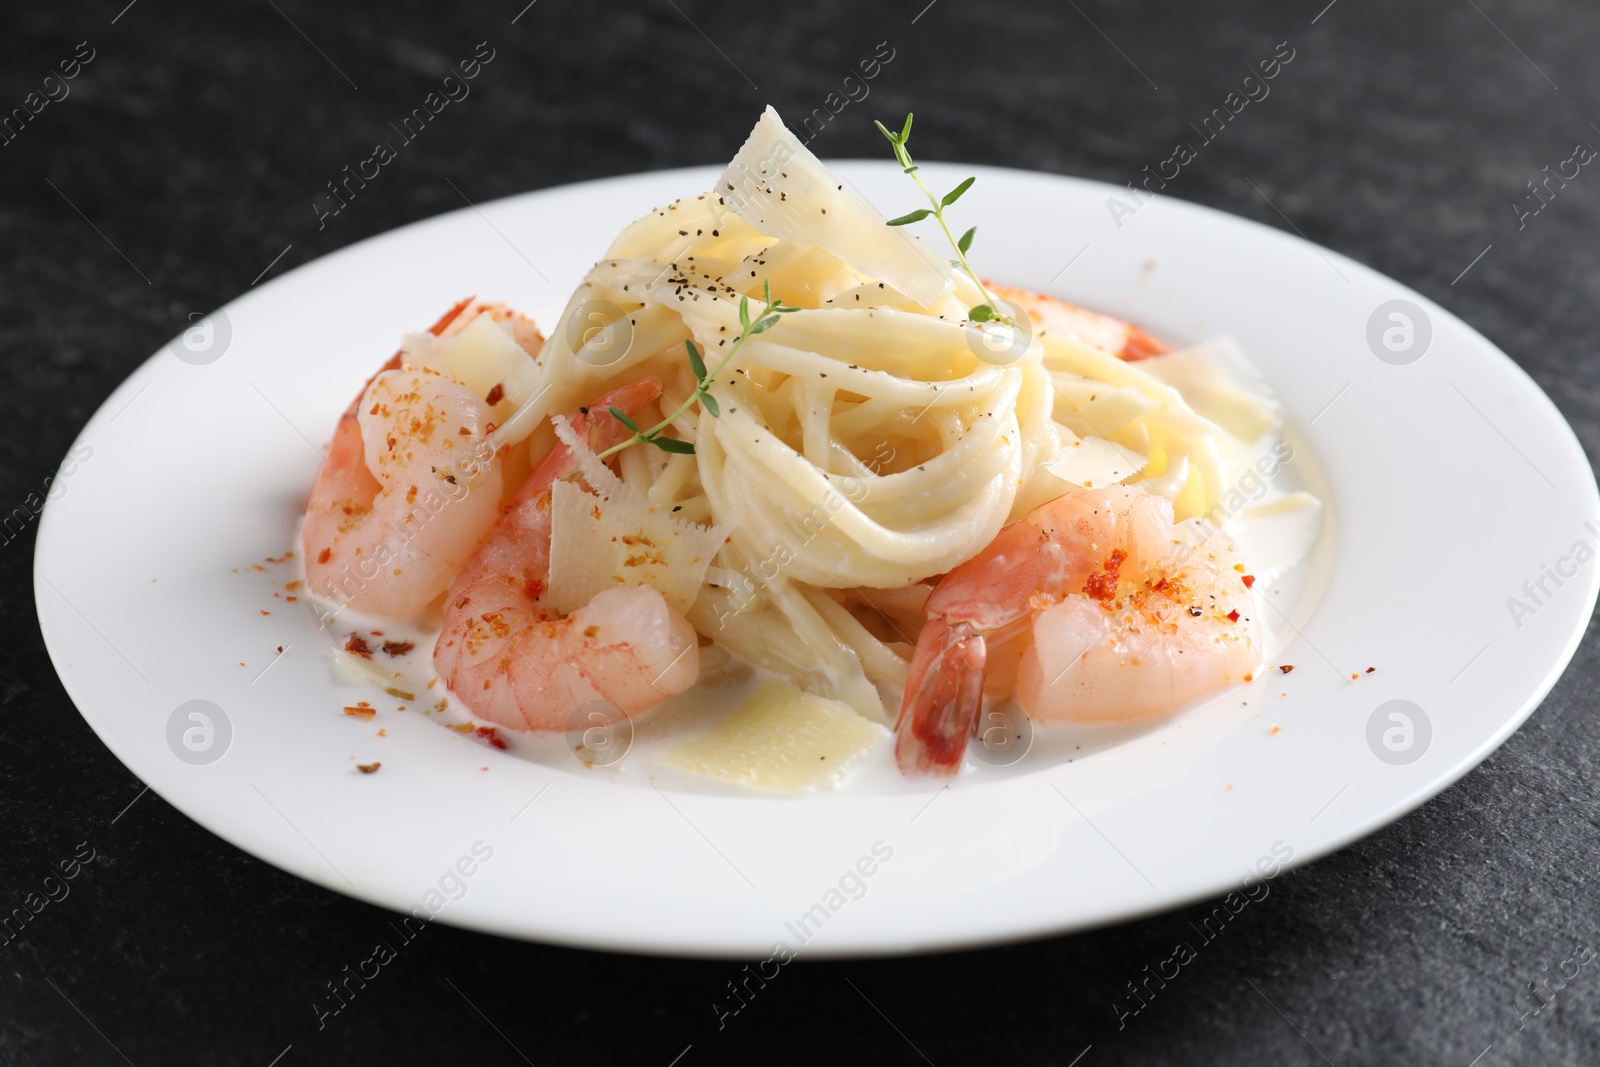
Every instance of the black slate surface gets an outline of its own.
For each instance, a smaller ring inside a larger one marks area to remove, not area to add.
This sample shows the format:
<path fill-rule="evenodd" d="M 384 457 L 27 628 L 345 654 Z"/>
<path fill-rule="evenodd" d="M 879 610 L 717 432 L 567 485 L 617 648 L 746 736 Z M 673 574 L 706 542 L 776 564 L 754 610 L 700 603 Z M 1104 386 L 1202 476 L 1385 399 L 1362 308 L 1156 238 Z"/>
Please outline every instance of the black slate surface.
<path fill-rule="evenodd" d="M 747 5 L 710 0 L 354 5 L 287 0 L 211 5 L 103 0 L 11 8 L 0 41 L 0 110 L 19 106 L 62 61 L 93 53 L 69 87 L 0 149 L 0 231 L 3 241 L 0 503 L 9 509 L 40 489 L 84 421 L 125 375 L 188 321 L 270 276 L 367 236 L 474 201 L 582 179 L 726 159 L 766 101 L 793 115 L 815 107 L 885 41 L 895 57 L 814 144 L 825 157 L 881 154 L 866 119 L 918 111 L 920 153 L 1126 182 L 1157 159 L 1282 41 L 1296 49 L 1292 67 L 1167 191 L 1308 236 L 1418 288 L 1498 342 L 1555 400 L 1592 456 L 1600 429 L 1600 378 L 1593 356 L 1600 284 L 1600 176 L 1587 168 L 1521 229 L 1513 205 L 1580 140 L 1600 144 L 1594 60 L 1600 10 L 1578 0 L 1379 0 L 984 4 L 963 0 Z M 11 908 L 86 841 L 95 858 L 0 954 L 0 1061 L 7 1064 L 624 1063 L 790 1062 L 1108 1064 L 1592 1064 L 1600 1062 L 1600 890 L 1591 877 L 1600 834 L 1592 782 L 1600 731 L 1592 713 L 1600 656 L 1590 640 L 1543 706 L 1497 754 L 1432 803 L 1366 841 L 1279 880 L 1123 1029 L 1113 1011 L 1127 981 L 1165 957 L 1203 907 L 1074 937 L 924 959 L 794 964 L 721 1028 L 712 1007 L 739 965 L 592 954 L 431 927 L 320 1030 L 312 1004 L 324 985 L 389 935 L 389 914 L 314 887 L 249 858 L 145 794 L 77 716 L 46 660 L 33 614 L 30 528 L 0 546 L 0 603 L 7 633 L 0 715 L 0 905 Z M 497 51 L 472 90 L 320 231 L 312 198 L 483 40 Z M 1478 506 L 1516 507 L 1516 488 L 1494 486 Z M 1587 962 L 1563 990 L 1551 978 L 1578 952 Z"/>

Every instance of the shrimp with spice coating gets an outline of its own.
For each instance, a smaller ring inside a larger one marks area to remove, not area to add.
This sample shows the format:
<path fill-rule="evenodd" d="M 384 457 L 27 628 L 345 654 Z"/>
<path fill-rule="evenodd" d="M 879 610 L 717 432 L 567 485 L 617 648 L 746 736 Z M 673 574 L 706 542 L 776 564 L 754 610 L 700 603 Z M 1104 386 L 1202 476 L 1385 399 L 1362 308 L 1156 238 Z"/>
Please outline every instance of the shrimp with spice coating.
<path fill-rule="evenodd" d="M 947 573 L 929 597 L 896 730 L 896 760 L 904 773 L 955 774 L 980 711 L 989 647 L 1015 639 L 1026 642 L 1017 669 L 1016 700 L 1036 722 L 1134 721 L 1167 715 L 1250 676 L 1262 660 L 1262 642 L 1250 577 L 1244 573 L 1237 546 L 1227 533 L 1199 518 L 1174 524 L 1171 502 L 1137 488 L 1118 485 L 1059 496 L 1007 527 L 978 555 Z"/>

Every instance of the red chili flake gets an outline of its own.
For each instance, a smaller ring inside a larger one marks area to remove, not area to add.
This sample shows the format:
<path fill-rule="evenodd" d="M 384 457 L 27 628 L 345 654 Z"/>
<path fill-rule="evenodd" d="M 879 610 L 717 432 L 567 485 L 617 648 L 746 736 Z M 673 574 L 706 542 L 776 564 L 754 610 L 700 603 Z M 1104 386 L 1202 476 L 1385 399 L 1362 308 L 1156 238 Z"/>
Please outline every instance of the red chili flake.
<path fill-rule="evenodd" d="M 319 555 L 317 560 L 319 564 L 327 564 L 331 558 L 331 548 L 324 548 Z"/>
<path fill-rule="evenodd" d="M 538 600 L 543 594 L 546 587 L 544 581 L 529 578 L 524 584 L 524 594 L 531 600 Z"/>
<path fill-rule="evenodd" d="M 263 616 L 268 616 L 272 613 L 270 611 L 262 609 L 259 613 Z"/>
<path fill-rule="evenodd" d="M 408 641 L 398 641 L 386 640 L 381 647 L 383 652 L 392 657 L 404 655 L 413 650 L 415 646 L 414 642 Z"/>
<path fill-rule="evenodd" d="M 1279 669 L 1282 673 L 1287 674 L 1291 672 L 1295 669 L 1295 665 L 1291 664 L 1279 665 Z"/>
<path fill-rule="evenodd" d="M 1375 671 L 1375 667 L 1370 667 L 1370 666 L 1366 669 L 1365 673 L 1372 673 Z"/>
<path fill-rule="evenodd" d="M 1106 601 L 1114 597 L 1118 581 L 1120 567 L 1126 559 L 1126 554 L 1121 548 L 1113 551 L 1103 564 L 1101 572 L 1090 576 L 1083 590 L 1085 595 L 1097 600 Z"/>
<path fill-rule="evenodd" d="M 344 706 L 343 713 L 347 716 L 354 717 L 366 721 L 370 721 L 375 715 L 375 709 L 370 707 L 348 706 Z"/>
<path fill-rule="evenodd" d="M 358 764 L 357 769 L 363 774 L 372 774 L 379 770 L 381 766 L 381 762 L 373 762 L 369 764 Z"/>
<path fill-rule="evenodd" d="M 508 746 L 493 727 L 478 727 L 474 732 L 474 736 L 484 739 L 494 748 L 501 750 L 506 750 Z"/>
<path fill-rule="evenodd" d="M 1238 610 L 1233 610 L 1228 613 L 1227 618 L 1232 622 L 1237 622 L 1240 616 Z"/>
<path fill-rule="evenodd" d="M 1247 574 L 1242 576 L 1242 581 L 1246 588 L 1252 588 L 1255 582 L 1255 576 Z"/>
<path fill-rule="evenodd" d="M 365 640 L 357 634 L 351 633 L 345 646 L 346 651 L 370 660 L 372 656 L 372 650 Z"/>
<path fill-rule="evenodd" d="M 504 388 L 502 383 L 496 383 L 485 396 L 485 402 L 491 407 L 499 403 L 504 397 L 505 393 Z"/>

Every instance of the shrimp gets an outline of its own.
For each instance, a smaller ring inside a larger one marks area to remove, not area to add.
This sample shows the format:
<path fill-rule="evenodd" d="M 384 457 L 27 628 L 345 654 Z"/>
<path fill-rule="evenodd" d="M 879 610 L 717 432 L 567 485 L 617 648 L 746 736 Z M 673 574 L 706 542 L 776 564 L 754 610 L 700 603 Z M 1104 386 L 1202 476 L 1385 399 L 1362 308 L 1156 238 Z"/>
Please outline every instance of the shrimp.
<path fill-rule="evenodd" d="M 1131 362 L 1167 353 L 1171 348 L 1136 325 L 1114 317 L 1080 308 L 1055 298 L 1013 287 L 986 282 L 987 289 L 999 299 L 1027 311 L 1041 331 L 1065 335 L 1088 345 L 1108 351 L 1126 361 Z"/>
<path fill-rule="evenodd" d="M 476 716 L 514 730 L 566 730 L 571 714 L 590 701 L 605 701 L 629 716 L 644 712 L 695 683 L 699 669 L 697 636 L 689 622 L 649 585 L 621 586 L 598 593 L 587 605 L 564 617 L 545 603 L 552 537 L 551 485 L 574 469 L 573 456 L 559 440 L 521 487 L 464 572 L 456 593 L 448 599 L 434 657 L 435 672 Z M 633 415 L 660 397 L 660 382 L 648 377 L 605 394 L 572 420 L 572 429 L 601 451 L 628 436 L 609 408 Z"/>
<path fill-rule="evenodd" d="M 491 410 L 486 400 L 452 379 L 427 370 L 404 368 L 398 352 L 371 379 L 341 416 L 311 493 L 302 532 L 309 589 L 326 599 L 373 614 L 404 617 L 418 613 L 446 589 L 498 515 L 503 473 L 489 440 Z M 453 307 L 429 330 L 438 337 L 452 337 L 481 313 L 512 323 L 515 336 L 532 359 L 542 341 L 533 323 L 502 306 L 467 298 Z"/>
<path fill-rule="evenodd" d="M 896 759 L 903 773 L 955 774 L 981 709 L 989 645 L 1020 638 L 1027 642 L 1016 669 L 1015 699 L 1034 722 L 1133 721 L 1166 715 L 1239 681 L 1248 681 L 1261 660 L 1262 638 L 1253 595 L 1235 543 L 1227 533 L 1198 518 L 1174 525 L 1171 503 L 1141 489 L 1118 485 L 1059 496 L 1003 529 L 982 552 L 948 573 L 930 593 L 896 729 Z"/>

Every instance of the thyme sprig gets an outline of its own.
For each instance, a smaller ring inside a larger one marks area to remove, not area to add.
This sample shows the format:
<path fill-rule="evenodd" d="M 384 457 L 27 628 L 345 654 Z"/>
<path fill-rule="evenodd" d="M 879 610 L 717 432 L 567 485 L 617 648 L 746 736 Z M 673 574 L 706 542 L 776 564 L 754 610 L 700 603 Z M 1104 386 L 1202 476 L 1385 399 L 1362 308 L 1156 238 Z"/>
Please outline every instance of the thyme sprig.
<path fill-rule="evenodd" d="M 957 240 L 944 215 L 944 210 L 956 202 L 975 182 L 975 176 L 967 178 L 942 197 L 938 197 L 922 180 L 906 146 L 912 126 L 913 115 L 908 112 L 901 131 L 897 134 L 885 127 L 881 121 L 874 120 L 874 124 L 890 143 L 897 161 L 927 197 L 932 208 L 920 208 L 888 221 L 888 226 L 902 226 L 923 220 L 931 215 L 937 222 L 957 254 L 953 264 L 968 275 L 985 298 L 985 302 L 974 306 L 968 312 L 969 320 L 976 322 L 993 321 L 1012 326 L 1016 325 L 1005 312 L 1004 307 L 990 292 L 967 258 L 977 227 L 971 227 Z"/>
<path fill-rule="evenodd" d="M 763 307 L 752 315 L 749 298 L 741 295 L 739 306 L 740 333 L 714 368 L 708 370 L 702 353 L 691 338 L 684 341 L 690 367 L 696 380 L 695 390 L 660 422 L 644 431 L 633 418 L 616 407 L 609 407 L 610 414 L 632 432 L 632 436 L 599 453 L 597 458 L 602 460 L 637 443 L 647 443 L 665 452 L 679 454 L 694 454 L 695 448 L 691 442 L 665 436 L 663 432 L 697 401 L 712 417 L 720 417 L 720 407 L 710 391 L 717 377 L 746 341 L 778 324 L 782 315 L 802 310 L 771 297 L 770 280 L 763 279 Z"/>

